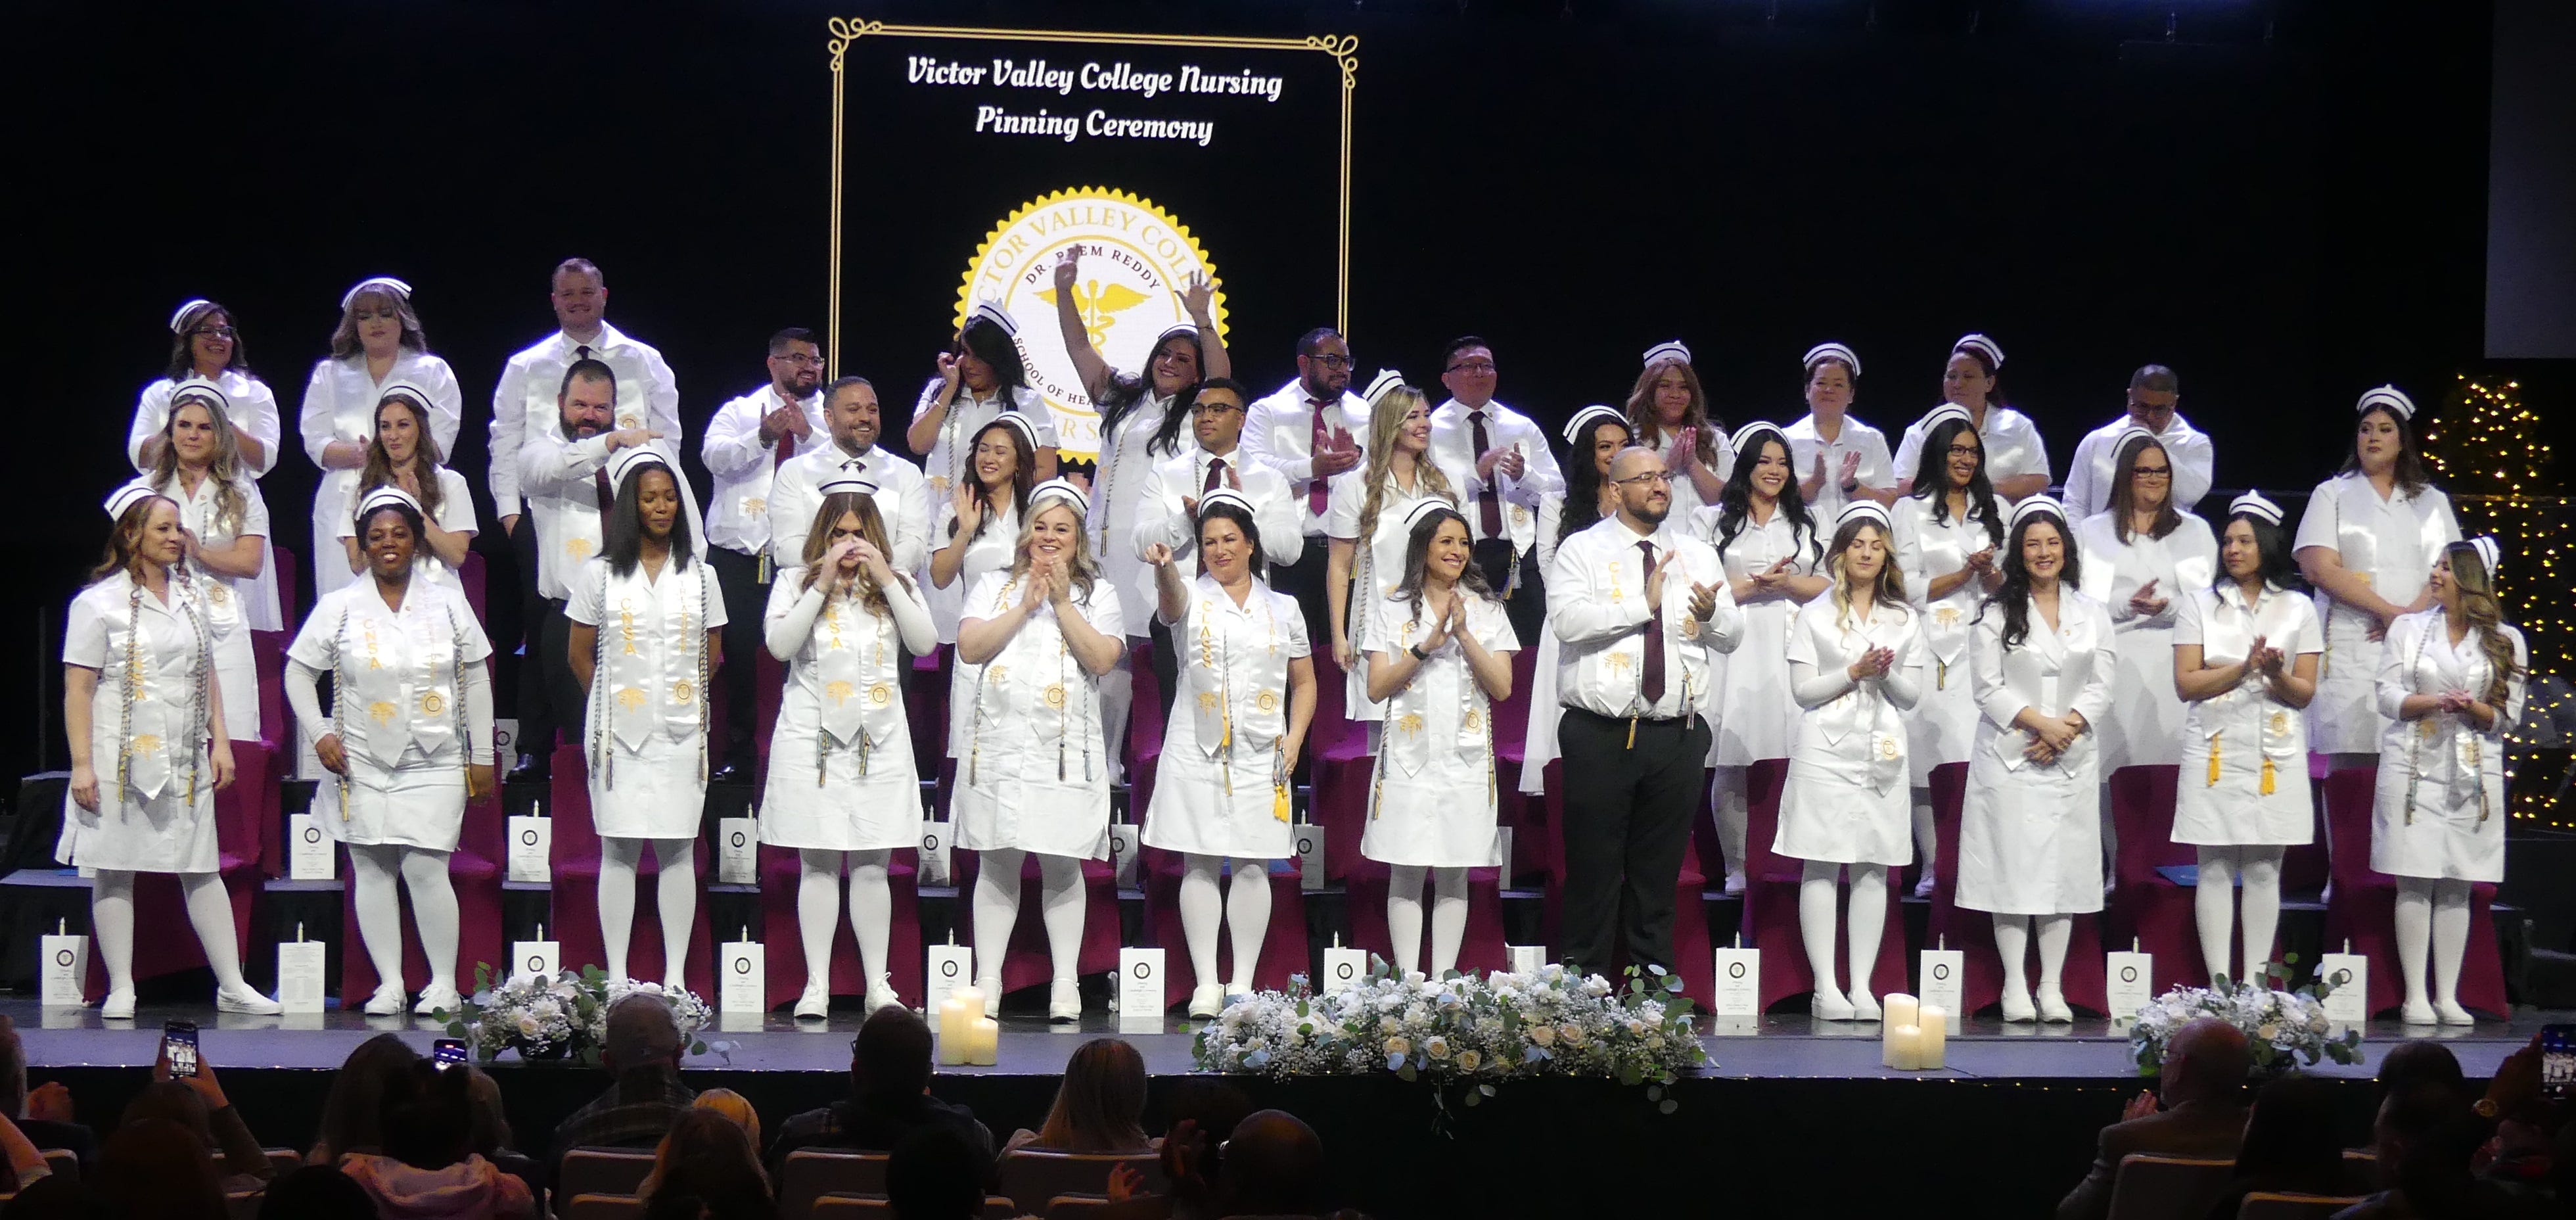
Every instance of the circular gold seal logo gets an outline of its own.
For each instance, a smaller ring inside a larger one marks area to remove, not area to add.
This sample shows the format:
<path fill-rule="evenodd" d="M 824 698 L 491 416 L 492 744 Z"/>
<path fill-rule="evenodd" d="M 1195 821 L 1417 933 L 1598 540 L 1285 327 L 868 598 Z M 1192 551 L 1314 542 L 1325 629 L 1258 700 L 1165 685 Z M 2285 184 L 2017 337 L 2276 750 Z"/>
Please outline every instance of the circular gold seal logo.
<path fill-rule="evenodd" d="M 1145 369 L 1156 339 L 1168 328 L 1191 321 L 1179 295 L 1195 275 L 1215 280 L 1215 267 L 1188 228 L 1155 203 L 1128 192 L 1101 187 L 1078 187 L 1052 192 L 1019 207 L 992 229 L 967 263 L 953 322 L 960 327 L 979 302 L 998 303 L 1018 324 L 1018 343 L 1030 385 L 1048 401 L 1064 459 L 1095 458 L 1099 447 L 1098 417 L 1061 338 L 1053 270 L 1068 249 L 1080 255 L 1072 301 L 1090 340 L 1111 368 L 1130 375 Z M 1228 328 L 1224 294 L 1219 290 L 1210 309 L 1221 337 Z"/>
<path fill-rule="evenodd" d="M 420 707 L 424 714 L 434 716 L 440 714 L 444 709 L 444 701 L 441 695 L 435 691 L 424 693 L 420 701 Z"/>
<path fill-rule="evenodd" d="M 1046 707 L 1059 709 L 1065 706 L 1066 696 L 1066 690 L 1062 685 L 1050 684 L 1044 691 L 1043 696 Z"/>
<path fill-rule="evenodd" d="M 1258 694 L 1255 702 L 1258 709 L 1265 713 L 1276 711 L 1280 703 L 1278 695 L 1274 691 L 1264 690 Z"/>
<path fill-rule="evenodd" d="M 872 685 L 868 692 L 868 699 L 873 706 L 882 707 L 888 706 L 892 701 L 892 691 L 889 683 L 879 682 Z"/>
<path fill-rule="evenodd" d="M 690 680 L 680 680 L 672 684 L 671 693 L 673 702 L 684 703 L 690 701 L 695 697 L 696 689 Z"/>

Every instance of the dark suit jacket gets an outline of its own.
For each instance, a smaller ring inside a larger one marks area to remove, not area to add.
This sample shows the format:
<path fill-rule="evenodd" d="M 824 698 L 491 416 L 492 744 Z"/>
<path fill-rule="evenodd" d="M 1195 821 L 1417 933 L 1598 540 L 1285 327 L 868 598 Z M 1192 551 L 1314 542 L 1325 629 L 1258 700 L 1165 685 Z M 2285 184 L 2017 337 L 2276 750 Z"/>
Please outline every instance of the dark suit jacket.
<path fill-rule="evenodd" d="M 2106 1220 L 2119 1163 L 2133 1152 L 2164 1156 L 2233 1160 L 2239 1149 L 2247 1116 L 2243 1106 L 2191 1101 L 2173 1109 L 2111 1125 L 2100 1132 L 2097 1155 L 2087 1176 L 2060 1202 L 2056 1220 Z"/>

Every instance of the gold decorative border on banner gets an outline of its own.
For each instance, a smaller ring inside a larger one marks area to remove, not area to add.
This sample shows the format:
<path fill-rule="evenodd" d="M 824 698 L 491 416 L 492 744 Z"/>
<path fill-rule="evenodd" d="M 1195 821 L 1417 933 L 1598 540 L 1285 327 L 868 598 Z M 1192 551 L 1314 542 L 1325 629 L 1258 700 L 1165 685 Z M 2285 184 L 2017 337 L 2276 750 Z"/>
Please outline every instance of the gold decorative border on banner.
<path fill-rule="evenodd" d="M 832 376 L 839 376 L 843 252 L 842 247 L 843 173 L 845 146 L 844 66 L 847 47 L 862 37 L 924 37 L 972 40 L 1089 43 L 1172 47 L 1316 51 L 1331 56 L 1339 67 L 1341 84 L 1338 194 L 1335 326 L 1346 332 L 1350 283 L 1353 104 L 1358 64 L 1356 35 L 1310 35 L 1302 37 L 1268 37 L 1087 32 L 900 25 L 835 17 L 828 19 L 832 100 L 829 235 L 829 294 L 825 351 Z"/>

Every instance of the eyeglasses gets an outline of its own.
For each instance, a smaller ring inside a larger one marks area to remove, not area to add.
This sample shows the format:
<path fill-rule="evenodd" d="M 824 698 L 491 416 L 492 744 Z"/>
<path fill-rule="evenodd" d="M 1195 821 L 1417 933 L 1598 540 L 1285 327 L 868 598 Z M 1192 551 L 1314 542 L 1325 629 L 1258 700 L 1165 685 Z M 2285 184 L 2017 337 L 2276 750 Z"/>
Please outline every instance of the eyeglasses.
<path fill-rule="evenodd" d="M 1624 479 L 1613 480 L 1614 485 L 1624 486 L 1639 485 L 1670 484 L 1673 480 L 1673 474 L 1667 470 L 1647 473 Z"/>
<path fill-rule="evenodd" d="M 1496 364 L 1488 359 L 1481 361 L 1466 361 L 1449 367 L 1446 371 L 1477 375 L 1493 375 L 1497 370 Z"/>
<path fill-rule="evenodd" d="M 2136 466 L 2131 469 L 2134 477 L 2150 479 L 2169 479 L 2172 474 L 2171 466 L 2155 467 Z"/>
<path fill-rule="evenodd" d="M 772 355 L 769 359 L 786 362 L 796 367 L 819 367 L 825 362 L 820 355 L 792 352 L 782 355 Z"/>
<path fill-rule="evenodd" d="M 1952 457 L 1960 457 L 1981 456 L 1981 450 L 1973 445 L 1951 445 L 1946 452 Z"/>
<path fill-rule="evenodd" d="M 234 327 L 227 325 L 199 327 L 190 331 L 191 336 L 207 336 L 225 340 L 234 340 L 237 336 L 237 332 Z"/>
<path fill-rule="evenodd" d="M 1304 357 L 1329 370 L 1340 370 L 1349 368 L 1353 361 L 1348 355 L 1332 354 L 1321 354 Z"/>
<path fill-rule="evenodd" d="M 1241 405 L 1229 402 L 1202 402 L 1193 404 L 1192 409 L 1194 414 L 1219 414 L 1230 411 L 1241 412 L 1246 409 Z"/>

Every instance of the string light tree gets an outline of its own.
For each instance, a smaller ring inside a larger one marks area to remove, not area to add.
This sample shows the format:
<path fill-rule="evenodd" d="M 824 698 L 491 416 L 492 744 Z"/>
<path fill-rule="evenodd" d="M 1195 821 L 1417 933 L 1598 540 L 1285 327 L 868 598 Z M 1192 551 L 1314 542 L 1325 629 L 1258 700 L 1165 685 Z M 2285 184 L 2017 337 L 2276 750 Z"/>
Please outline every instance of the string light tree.
<path fill-rule="evenodd" d="M 2570 500 L 2547 475 L 2555 456 L 2541 436 L 2542 416 L 2523 402 L 2519 381 L 2458 375 L 2458 387 L 2424 435 L 2424 450 L 2435 477 L 2450 496 L 2465 537 L 2493 534 L 2502 546 L 2504 575 L 2499 591 L 2507 618 L 2524 631 L 2532 669 L 2526 711 L 2506 764 L 2512 817 L 2559 829 L 2576 829 L 2576 800 L 2570 800 L 2570 741 L 2566 726 L 2576 720 L 2576 610 L 2571 610 L 2571 523 L 2576 523 Z"/>

